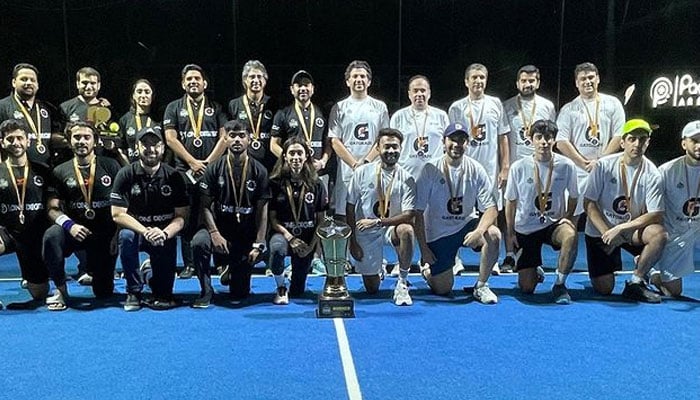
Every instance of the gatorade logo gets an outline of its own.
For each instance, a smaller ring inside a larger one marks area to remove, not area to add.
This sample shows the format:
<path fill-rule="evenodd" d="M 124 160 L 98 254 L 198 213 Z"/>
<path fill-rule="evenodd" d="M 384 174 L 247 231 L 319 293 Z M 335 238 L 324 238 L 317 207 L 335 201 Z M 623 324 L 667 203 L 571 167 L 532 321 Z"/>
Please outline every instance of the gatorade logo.
<path fill-rule="evenodd" d="M 368 123 L 363 123 L 355 126 L 354 131 L 354 137 L 358 140 L 362 140 L 362 141 L 370 139 L 369 138 L 369 130 Z"/>

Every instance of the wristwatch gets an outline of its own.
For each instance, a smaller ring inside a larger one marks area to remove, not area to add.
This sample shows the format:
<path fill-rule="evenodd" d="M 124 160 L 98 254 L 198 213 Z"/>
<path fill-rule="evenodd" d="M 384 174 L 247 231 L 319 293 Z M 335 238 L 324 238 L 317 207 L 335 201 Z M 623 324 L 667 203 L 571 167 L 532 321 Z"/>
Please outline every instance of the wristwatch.
<path fill-rule="evenodd" d="M 261 243 L 253 243 L 252 248 L 257 250 L 261 253 L 263 253 L 265 252 L 267 248 L 265 243 L 263 242 Z"/>

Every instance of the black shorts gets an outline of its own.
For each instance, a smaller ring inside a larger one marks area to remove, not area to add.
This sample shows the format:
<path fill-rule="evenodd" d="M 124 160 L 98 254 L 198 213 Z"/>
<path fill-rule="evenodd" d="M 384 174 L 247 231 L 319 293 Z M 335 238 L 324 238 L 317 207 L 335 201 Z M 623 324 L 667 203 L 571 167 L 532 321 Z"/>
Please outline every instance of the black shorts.
<path fill-rule="evenodd" d="M 560 246 L 555 245 L 552 241 L 552 238 L 555 230 L 560 224 L 554 223 L 540 230 L 527 234 L 523 234 L 516 232 L 516 237 L 522 253 L 518 259 L 517 266 L 517 270 L 535 268 L 542 265 L 541 250 L 543 244 L 548 244 L 556 251 L 560 251 Z"/>
<path fill-rule="evenodd" d="M 604 243 L 600 237 L 593 237 L 585 234 L 586 251 L 589 275 L 592 279 L 598 277 L 605 275 L 612 274 L 616 271 L 622 270 L 621 249 L 625 249 L 629 253 L 635 256 L 641 254 L 644 246 L 637 246 L 627 243 L 621 245 L 617 247 L 612 248 Z"/>

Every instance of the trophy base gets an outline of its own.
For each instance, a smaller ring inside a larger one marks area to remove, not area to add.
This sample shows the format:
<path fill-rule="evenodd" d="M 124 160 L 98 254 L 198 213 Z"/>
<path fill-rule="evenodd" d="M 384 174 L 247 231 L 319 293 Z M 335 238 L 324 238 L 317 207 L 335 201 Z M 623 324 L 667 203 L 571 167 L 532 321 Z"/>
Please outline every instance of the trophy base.
<path fill-rule="evenodd" d="M 338 299 L 326 298 L 319 295 L 318 306 L 316 313 L 317 318 L 355 318 L 354 307 L 354 301 L 352 298 L 348 297 L 344 299 Z"/>

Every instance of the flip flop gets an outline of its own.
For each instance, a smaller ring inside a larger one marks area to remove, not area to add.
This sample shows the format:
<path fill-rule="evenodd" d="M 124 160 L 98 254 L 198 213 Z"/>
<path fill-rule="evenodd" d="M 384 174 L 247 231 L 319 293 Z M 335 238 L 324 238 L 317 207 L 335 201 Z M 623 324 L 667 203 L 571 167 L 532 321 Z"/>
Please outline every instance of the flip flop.
<path fill-rule="evenodd" d="M 63 295 L 60 291 L 56 290 L 53 295 L 46 298 L 45 302 L 49 311 L 63 311 L 67 309 L 66 301 Z"/>

